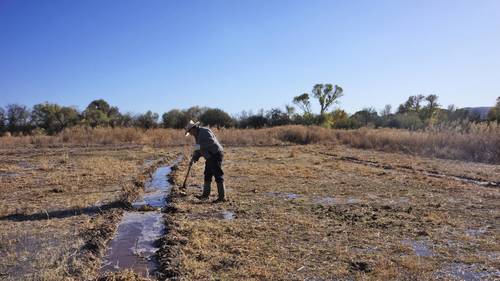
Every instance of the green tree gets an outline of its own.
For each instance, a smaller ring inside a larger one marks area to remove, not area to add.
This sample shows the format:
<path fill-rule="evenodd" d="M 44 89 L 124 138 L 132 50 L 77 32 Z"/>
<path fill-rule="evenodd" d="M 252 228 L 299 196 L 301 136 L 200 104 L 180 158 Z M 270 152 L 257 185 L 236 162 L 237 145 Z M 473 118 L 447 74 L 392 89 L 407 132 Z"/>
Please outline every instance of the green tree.
<path fill-rule="evenodd" d="M 180 129 L 184 128 L 189 121 L 189 118 L 186 113 L 182 111 L 177 109 L 174 109 L 167 112 L 162 115 L 162 123 L 164 128 L 171 128 Z"/>
<path fill-rule="evenodd" d="M 268 121 L 267 117 L 266 117 L 261 114 L 258 114 L 254 115 L 250 115 L 247 120 L 246 124 L 248 124 L 243 128 L 248 128 L 246 127 L 258 129 L 267 126 L 268 122 Z"/>
<path fill-rule="evenodd" d="M 48 134 L 52 134 L 60 132 L 66 128 L 77 124 L 79 120 L 79 115 L 78 111 L 74 108 L 70 107 L 62 107 L 56 104 L 52 104 L 45 102 L 47 103 L 38 104 L 34 106 L 31 114 L 33 124 L 37 127 L 44 129 Z"/>
<path fill-rule="evenodd" d="M 12 133 L 17 133 L 21 132 L 24 133 L 28 133 L 31 131 L 30 116 L 30 110 L 26 106 L 17 104 L 8 104 L 6 110 L 7 108 L 7 112 L 8 130 Z"/>
<path fill-rule="evenodd" d="M 204 124 L 210 126 L 216 126 L 217 128 L 224 127 L 229 127 L 233 126 L 234 123 L 232 118 L 227 113 L 220 109 L 216 108 L 212 109 L 207 109 L 201 116 L 200 114 L 199 120 Z"/>
<path fill-rule="evenodd" d="M 351 118 L 357 121 L 363 126 L 368 126 L 369 124 L 376 125 L 378 122 L 378 115 L 377 111 L 373 108 L 365 108 L 362 110 L 357 112 L 351 116 Z"/>
<path fill-rule="evenodd" d="M 428 95 L 425 99 L 428 103 L 427 107 L 431 109 L 431 110 L 435 110 L 436 109 L 440 106 L 437 102 L 438 98 L 438 96 L 434 94 L 430 94 L 432 95 Z"/>
<path fill-rule="evenodd" d="M 272 126 L 278 126 L 287 125 L 291 123 L 291 121 L 289 115 L 285 112 L 278 108 L 273 108 L 267 112 L 266 116 L 268 120 L 269 125 Z"/>
<path fill-rule="evenodd" d="M 201 120 L 200 119 L 200 116 L 208 110 L 208 108 L 206 107 L 193 106 L 183 111 L 183 112 L 188 120 L 186 123 L 190 120 L 197 121 Z"/>
<path fill-rule="evenodd" d="M 1 106 L 0 109 L 0 133 L 4 133 L 5 132 L 7 128 L 7 124 L 6 120 L 5 111 Z"/>
<path fill-rule="evenodd" d="M 312 93 L 318 101 L 320 105 L 320 115 L 323 116 L 330 106 L 338 100 L 343 94 L 343 89 L 337 85 L 333 86 L 332 84 L 316 84 L 313 88 Z"/>
<path fill-rule="evenodd" d="M 403 128 L 407 129 L 414 130 L 420 129 L 424 127 L 424 125 L 418 114 L 415 112 L 409 112 L 411 113 L 404 114 L 400 114 L 396 115 L 395 120 L 396 121 L 398 125 L 397 127 L 399 128 Z"/>
<path fill-rule="evenodd" d="M 492 108 L 490 110 L 488 113 L 488 120 L 493 121 L 497 121 L 495 122 L 500 123 L 500 97 L 498 97 L 496 101 L 496 105 Z"/>
<path fill-rule="evenodd" d="M 425 98 L 425 96 L 421 95 L 417 95 L 413 96 L 410 96 L 407 101 L 403 104 L 400 105 L 398 109 L 398 114 L 402 114 L 410 112 L 420 112 L 421 108 L 421 104 L 422 102 Z"/>
<path fill-rule="evenodd" d="M 110 111 L 111 107 L 109 104 L 109 103 L 102 99 L 97 99 L 99 100 L 94 100 L 91 102 L 89 104 L 86 109 L 87 110 L 98 110 L 103 112 L 107 114 Z"/>
<path fill-rule="evenodd" d="M 438 109 L 440 105 L 438 104 L 437 99 L 438 101 L 438 96 L 433 94 L 426 96 L 425 99 L 428 102 L 426 106 L 424 106 L 421 112 L 421 118 L 425 120 L 431 119 L 435 116 Z"/>
<path fill-rule="evenodd" d="M 124 114 L 119 114 L 118 121 L 117 120 L 118 126 L 125 127 L 133 127 L 134 125 L 134 116 L 132 115 L 133 114 L 128 112 Z"/>
<path fill-rule="evenodd" d="M 293 98 L 293 103 L 299 107 L 303 112 L 303 116 L 296 116 L 293 120 L 297 123 L 306 125 L 317 124 L 321 124 L 327 127 L 331 125 L 323 123 L 329 123 L 330 117 L 325 115 L 327 111 L 343 94 L 343 89 L 337 85 L 333 86 L 332 84 L 317 84 L 313 86 L 311 94 L 307 93 L 302 94 Z M 311 109 L 311 95 L 318 100 L 320 107 L 320 112 L 319 116 L 314 116 Z"/>
<path fill-rule="evenodd" d="M 148 111 L 144 114 L 141 114 L 136 117 L 136 121 L 135 122 L 136 126 L 145 129 L 151 129 L 157 127 L 157 123 L 159 116 L 157 113 L 153 113 L 152 111 Z"/>
<path fill-rule="evenodd" d="M 291 118 L 295 113 L 295 109 L 294 107 L 290 105 L 286 105 L 285 108 L 287 115 Z"/>
<path fill-rule="evenodd" d="M 104 126 L 108 126 L 109 122 L 109 119 L 106 113 L 102 111 L 98 110 L 90 109 L 88 109 L 83 112 L 83 120 L 84 124 L 85 124 L 92 127 L 92 128 Z"/>
<path fill-rule="evenodd" d="M 341 109 L 335 109 L 330 113 L 330 117 L 331 123 L 330 127 L 334 128 L 345 129 L 350 128 L 350 125 L 349 116 L 347 112 Z"/>
<path fill-rule="evenodd" d="M 100 100 L 95 100 L 90 103 L 84 111 L 83 114 L 84 119 L 83 120 L 84 123 L 92 127 L 105 126 L 110 126 L 114 127 L 114 126 L 118 125 L 120 119 L 120 115 L 119 111 L 117 107 L 111 107 L 104 99 L 98 99 Z"/>
<path fill-rule="evenodd" d="M 304 94 L 294 97 L 293 102 L 295 104 L 303 111 L 304 115 L 308 115 L 311 114 L 311 107 L 310 98 L 308 93 L 304 93 Z"/>

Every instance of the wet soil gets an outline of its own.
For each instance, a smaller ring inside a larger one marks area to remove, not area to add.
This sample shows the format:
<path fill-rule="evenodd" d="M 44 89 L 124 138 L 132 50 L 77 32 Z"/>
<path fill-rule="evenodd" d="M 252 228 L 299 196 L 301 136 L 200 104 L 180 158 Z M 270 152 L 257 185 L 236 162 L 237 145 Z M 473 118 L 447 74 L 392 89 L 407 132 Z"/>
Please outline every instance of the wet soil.
<path fill-rule="evenodd" d="M 167 206 L 167 198 L 171 189 L 171 185 L 168 180 L 169 175 L 172 170 L 171 166 L 164 166 L 158 168 L 152 176 L 151 180 L 146 183 L 144 193 L 139 199 L 132 203 L 134 211 L 129 211 L 125 213 L 119 225 L 115 236 L 110 243 L 105 255 L 101 272 L 106 272 L 121 271 L 126 269 L 131 270 L 142 277 L 155 277 L 158 270 L 158 263 L 155 255 L 159 248 L 159 240 L 165 233 L 165 227 L 162 214 L 160 209 Z"/>

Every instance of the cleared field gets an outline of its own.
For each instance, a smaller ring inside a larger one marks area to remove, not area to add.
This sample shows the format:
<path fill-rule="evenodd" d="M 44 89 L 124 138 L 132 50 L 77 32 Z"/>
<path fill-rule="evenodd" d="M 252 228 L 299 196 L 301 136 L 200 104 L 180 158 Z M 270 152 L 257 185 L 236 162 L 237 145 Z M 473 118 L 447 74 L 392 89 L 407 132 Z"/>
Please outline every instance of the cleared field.
<path fill-rule="evenodd" d="M 101 257 L 106 247 L 106 243 L 113 235 L 116 225 L 128 203 L 142 191 L 142 186 L 157 162 L 144 160 L 163 159 L 167 161 L 174 158 L 174 150 L 167 151 L 143 146 L 97 146 L 93 147 L 75 147 L 44 149 L 2 149 L 0 159 L 0 280 L 92 280 L 97 277 Z"/>
<path fill-rule="evenodd" d="M 296 146 L 226 147 L 224 167 L 227 180 L 229 201 L 221 204 L 202 202 L 195 198 L 203 179 L 203 160 L 194 166 L 186 194 L 179 193 L 178 186 L 174 188 L 170 205 L 164 210 L 168 233 L 159 242 L 158 258 L 161 275 L 173 280 L 497 280 L 500 276 L 500 188 L 500 167 L 495 165 L 427 158 L 329 145 L 302 145 Z M 158 166 L 172 163 L 179 153 L 189 156 L 189 150 L 180 146 L 163 149 L 140 145 L 102 145 L 86 147 L 73 145 L 69 147 L 29 149 L 23 148 L 1 149 L 0 161 L 0 280 L 97 280 L 104 253 L 125 210 L 142 191 L 144 183 Z M 133 273 L 126 272 L 104 277 L 99 280 L 142 280 Z M 182 183 L 188 165 L 186 156 L 173 175 L 177 185 Z"/>
<path fill-rule="evenodd" d="M 188 189 L 188 196 L 174 196 L 174 212 L 169 213 L 171 254 L 170 264 L 175 265 L 178 274 L 188 280 L 365 280 L 494 280 L 500 278 L 500 234 L 498 221 L 500 214 L 500 188 L 481 186 L 467 179 L 479 178 L 494 185 L 500 181 L 500 166 L 423 158 L 339 147 L 310 146 L 227 148 L 225 166 L 230 202 L 222 204 L 201 203 L 192 196 L 200 192 L 196 185 L 201 184 L 202 165 L 196 165 L 193 176 L 199 181 Z M 176 176 L 180 182 L 186 170 L 182 165 Z"/>

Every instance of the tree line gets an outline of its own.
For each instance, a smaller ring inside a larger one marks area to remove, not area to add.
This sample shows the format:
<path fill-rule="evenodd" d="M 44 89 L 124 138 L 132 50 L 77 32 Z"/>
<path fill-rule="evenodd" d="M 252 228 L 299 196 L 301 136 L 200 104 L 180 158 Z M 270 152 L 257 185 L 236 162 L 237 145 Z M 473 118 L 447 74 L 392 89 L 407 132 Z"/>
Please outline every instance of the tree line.
<path fill-rule="evenodd" d="M 31 134 L 35 133 L 56 134 L 69 127 L 75 126 L 102 127 L 134 127 L 148 129 L 161 127 L 168 128 L 181 129 L 191 120 L 195 120 L 212 127 L 260 128 L 295 124 L 304 125 L 317 125 L 329 128 L 346 129 L 353 129 L 363 127 L 379 127 L 402 128 L 415 130 L 435 125 L 448 124 L 455 122 L 500 122 L 500 97 L 497 98 L 496 103 L 489 112 L 486 120 L 467 109 L 458 109 L 453 106 L 449 106 L 444 110 L 438 102 L 439 97 L 433 94 L 427 95 L 412 95 L 393 112 L 391 105 L 386 105 L 380 112 L 371 107 L 360 110 L 351 115 L 339 108 L 332 108 L 344 94 L 342 87 L 330 84 L 316 84 L 310 93 L 304 93 L 294 97 L 292 101 L 293 105 L 288 105 L 283 108 L 272 108 L 268 110 L 261 110 L 256 113 L 243 111 L 233 117 L 221 109 L 195 106 L 183 110 L 179 109 L 173 109 L 161 115 L 161 120 L 158 113 L 150 111 L 141 114 L 121 113 L 118 108 L 101 99 L 92 101 L 82 112 L 76 108 L 46 102 L 35 105 L 31 108 L 17 104 L 9 104 L 4 108 L 0 107 L 0 134 Z M 317 102 L 320 108 L 319 113 L 313 113 L 312 108 L 312 102 Z"/>

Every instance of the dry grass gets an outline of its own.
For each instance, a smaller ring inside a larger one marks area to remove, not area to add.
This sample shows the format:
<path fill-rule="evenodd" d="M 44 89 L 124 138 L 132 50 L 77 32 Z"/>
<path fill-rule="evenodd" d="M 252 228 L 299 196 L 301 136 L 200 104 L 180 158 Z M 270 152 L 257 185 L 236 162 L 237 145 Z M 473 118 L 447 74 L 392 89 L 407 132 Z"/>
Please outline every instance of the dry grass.
<path fill-rule="evenodd" d="M 167 220 L 169 232 L 162 241 L 160 261 L 164 275 L 186 280 L 327 280 L 331 279 L 386 280 L 431 280 L 449 265 L 455 263 L 477 266 L 490 275 L 492 269 L 500 267 L 498 260 L 500 235 L 498 225 L 500 191 L 442 178 L 429 177 L 419 171 L 430 171 L 500 182 L 500 166 L 466 162 L 424 158 L 402 154 L 363 150 L 336 145 L 337 131 L 293 126 L 260 130 L 220 130 L 218 134 L 226 146 L 225 163 L 229 202 L 222 204 L 202 204 L 194 197 L 202 180 L 202 164 L 195 165 L 187 198 L 176 195 Z M 105 143 L 79 145 L 76 137 L 62 146 L 57 142 L 50 148 L 19 145 L 1 150 L 0 158 L 0 280 L 92 280 L 96 278 L 101 255 L 121 216 L 119 201 L 130 201 L 141 192 L 141 185 L 158 162 L 146 169 L 144 159 L 174 158 L 178 148 L 156 148 L 173 144 L 176 139 L 191 143 L 193 139 L 185 139 L 179 131 L 155 130 L 147 132 L 138 131 L 138 142 L 125 146 L 125 137 L 115 144 Z M 330 143 L 329 145 L 239 146 L 241 139 L 277 144 L 296 142 Z M 129 271 L 105 276 L 101 280 L 137 280 L 137 276 Z M 415 256 L 413 241 L 422 243 L 433 252 L 431 256 Z M 182 182 L 186 166 L 184 161 L 175 175 L 177 182 Z M 113 139 L 112 131 L 97 131 L 103 138 Z M 108 204 L 109 208 L 95 212 L 91 207 L 99 204 Z M 234 212 L 236 219 L 224 220 L 224 211 Z M 381 168 L 389 166 L 414 167 L 414 169 Z M 184 146 L 184 154 L 189 155 L 190 149 Z M 376 167 L 369 163 L 382 163 Z"/>
<path fill-rule="evenodd" d="M 500 125 L 493 124 L 473 124 L 464 129 L 430 129 L 426 131 L 412 131 L 393 129 L 332 130 L 319 127 L 288 126 L 260 129 L 222 129 L 215 132 L 220 140 L 225 146 L 262 146 L 292 144 L 324 144 L 341 143 L 355 148 L 370 149 L 441 158 L 490 163 L 500 163 Z M 185 138 L 182 130 L 165 129 L 145 130 L 133 128 L 102 128 L 92 129 L 80 127 L 76 127 L 67 130 L 56 136 L 51 137 L 45 136 L 0 137 L 0 146 L 4 148 L 27 147 L 58 147 L 62 145 L 82 145 L 86 146 L 107 145 L 149 145 L 155 147 L 166 147 L 190 144 L 194 141 L 190 138 Z"/>
<path fill-rule="evenodd" d="M 500 126 L 493 123 L 489 125 L 483 124 L 473 125 L 467 130 L 454 130 L 442 129 L 430 130 L 422 132 L 414 132 L 405 130 L 389 129 L 363 129 L 348 131 L 335 131 L 336 137 L 341 143 L 357 148 L 366 149 L 374 149 L 389 152 L 400 152 L 410 154 L 441 158 L 490 163 L 500 163 Z"/>
<path fill-rule="evenodd" d="M 172 208 L 177 211 L 169 215 L 170 226 L 175 236 L 167 245 L 176 255 L 175 261 L 181 276 L 186 280 L 418 280 L 448 279 L 442 276 L 452 264 L 476 266 L 485 274 L 483 280 L 494 280 L 500 265 L 498 261 L 500 232 L 496 221 L 500 213 L 500 191 L 451 180 L 429 177 L 423 174 L 380 168 L 331 157 L 327 154 L 335 154 L 347 159 L 354 156 L 362 159 L 390 164 L 412 165 L 417 169 L 431 169 L 460 174 L 466 171 L 488 173 L 497 180 L 500 174 L 497 166 L 470 163 L 462 165 L 444 160 L 435 161 L 402 155 L 326 146 L 308 146 L 281 147 L 242 147 L 226 149 L 225 161 L 229 202 L 222 204 L 202 203 L 192 196 L 201 192 L 198 187 L 202 181 L 202 165 L 195 165 L 187 197 L 176 195 Z M 220 213 L 232 210 L 237 218 L 226 221 Z M 186 166 L 184 162 L 177 174 L 177 181 L 182 182 Z"/>
<path fill-rule="evenodd" d="M 100 258 L 106 245 L 106 241 L 113 235 L 116 225 L 120 219 L 123 207 L 142 191 L 142 186 L 155 164 L 147 168 L 144 164 L 144 159 L 173 159 L 175 155 L 172 149 L 165 150 L 139 146 L 125 149 L 119 146 L 106 148 L 66 147 L 47 149 L 25 148 L 19 146 L 13 149 L 3 149 L 0 160 L 0 280 L 91 280 L 97 276 L 97 271 L 100 266 Z"/>

